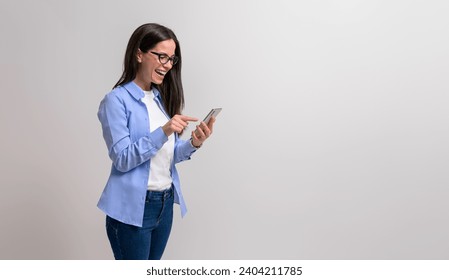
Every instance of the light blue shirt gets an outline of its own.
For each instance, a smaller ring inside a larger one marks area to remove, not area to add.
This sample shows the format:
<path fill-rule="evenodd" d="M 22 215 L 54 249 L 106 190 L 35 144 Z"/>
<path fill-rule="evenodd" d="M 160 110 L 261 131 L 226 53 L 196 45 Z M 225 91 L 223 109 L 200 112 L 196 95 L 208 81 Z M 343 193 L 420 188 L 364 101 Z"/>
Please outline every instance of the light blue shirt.
<path fill-rule="evenodd" d="M 99 106 L 98 117 L 102 125 L 103 135 L 112 163 L 110 175 L 97 206 L 107 215 L 124 223 L 141 227 L 143 219 L 151 159 L 168 139 L 161 126 L 150 133 L 147 107 L 141 100 L 144 96 L 143 90 L 132 81 L 114 89 L 104 97 Z M 175 164 L 190 158 L 191 154 L 196 150 L 189 141 L 180 139 L 175 133 L 175 145 L 173 162 L 171 166 L 171 175 L 173 180 L 175 200 L 180 206 L 182 217 L 187 211 L 186 206 L 182 195 L 179 177 Z M 167 115 L 163 107 L 159 91 L 153 87 L 155 100 L 162 111 Z"/>

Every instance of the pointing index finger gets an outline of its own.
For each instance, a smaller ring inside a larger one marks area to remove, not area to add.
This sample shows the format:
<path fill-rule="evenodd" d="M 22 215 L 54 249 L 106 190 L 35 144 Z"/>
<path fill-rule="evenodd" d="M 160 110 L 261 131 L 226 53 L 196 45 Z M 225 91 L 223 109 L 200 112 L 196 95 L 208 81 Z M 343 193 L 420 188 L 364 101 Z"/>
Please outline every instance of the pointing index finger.
<path fill-rule="evenodd" d="M 194 122 L 198 121 L 198 119 L 193 117 L 182 115 L 181 118 L 182 120 L 187 122 L 188 121 L 194 121 Z"/>

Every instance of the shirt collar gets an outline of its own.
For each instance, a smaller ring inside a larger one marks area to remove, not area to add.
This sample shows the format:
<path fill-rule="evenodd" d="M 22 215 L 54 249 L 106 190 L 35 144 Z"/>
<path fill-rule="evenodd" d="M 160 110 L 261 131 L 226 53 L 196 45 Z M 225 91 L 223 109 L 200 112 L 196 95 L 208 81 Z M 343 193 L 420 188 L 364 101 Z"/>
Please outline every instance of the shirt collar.
<path fill-rule="evenodd" d="M 142 89 L 136 84 L 132 81 L 123 85 L 124 88 L 137 100 L 141 100 L 145 95 Z M 155 98 L 160 99 L 160 93 L 157 89 L 156 87 L 152 86 L 152 90 L 154 94 Z"/>
<path fill-rule="evenodd" d="M 144 97 L 144 93 L 139 86 L 132 81 L 123 85 L 123 86 L 131 95 L 132 96 L 137 100 L 139 100 Z"/>

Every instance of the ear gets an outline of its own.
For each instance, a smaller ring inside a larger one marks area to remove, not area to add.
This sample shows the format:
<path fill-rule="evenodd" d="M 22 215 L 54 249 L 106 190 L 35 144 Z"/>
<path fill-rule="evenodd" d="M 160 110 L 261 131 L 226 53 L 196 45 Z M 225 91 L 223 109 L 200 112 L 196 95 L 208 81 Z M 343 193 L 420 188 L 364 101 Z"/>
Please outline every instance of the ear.
<path fill-rule="evenodd" d="M 142 58 L 143 54 L 141 50 L 139 48 L 137 51 L 136 58 L 138 63 L 141 63 L 142 62 Z"/>

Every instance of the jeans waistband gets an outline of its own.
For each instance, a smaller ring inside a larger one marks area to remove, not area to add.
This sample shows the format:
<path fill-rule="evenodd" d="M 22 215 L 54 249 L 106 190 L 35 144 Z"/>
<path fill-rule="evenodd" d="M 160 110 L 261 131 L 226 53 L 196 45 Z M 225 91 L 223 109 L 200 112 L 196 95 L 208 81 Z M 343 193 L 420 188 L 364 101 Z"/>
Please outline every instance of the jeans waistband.
<path fill-rule="evenodd" d="M 169 187 L 171 188 L 161 191 L 157 191 L 147 190 L 147 194 L 146 195 L 147 199 L 152 198 L 152 199 L 156 199 L 160 198 L 161 199 L 165 199 L 171 197 L 173 194 L 173 186 Z"/>

